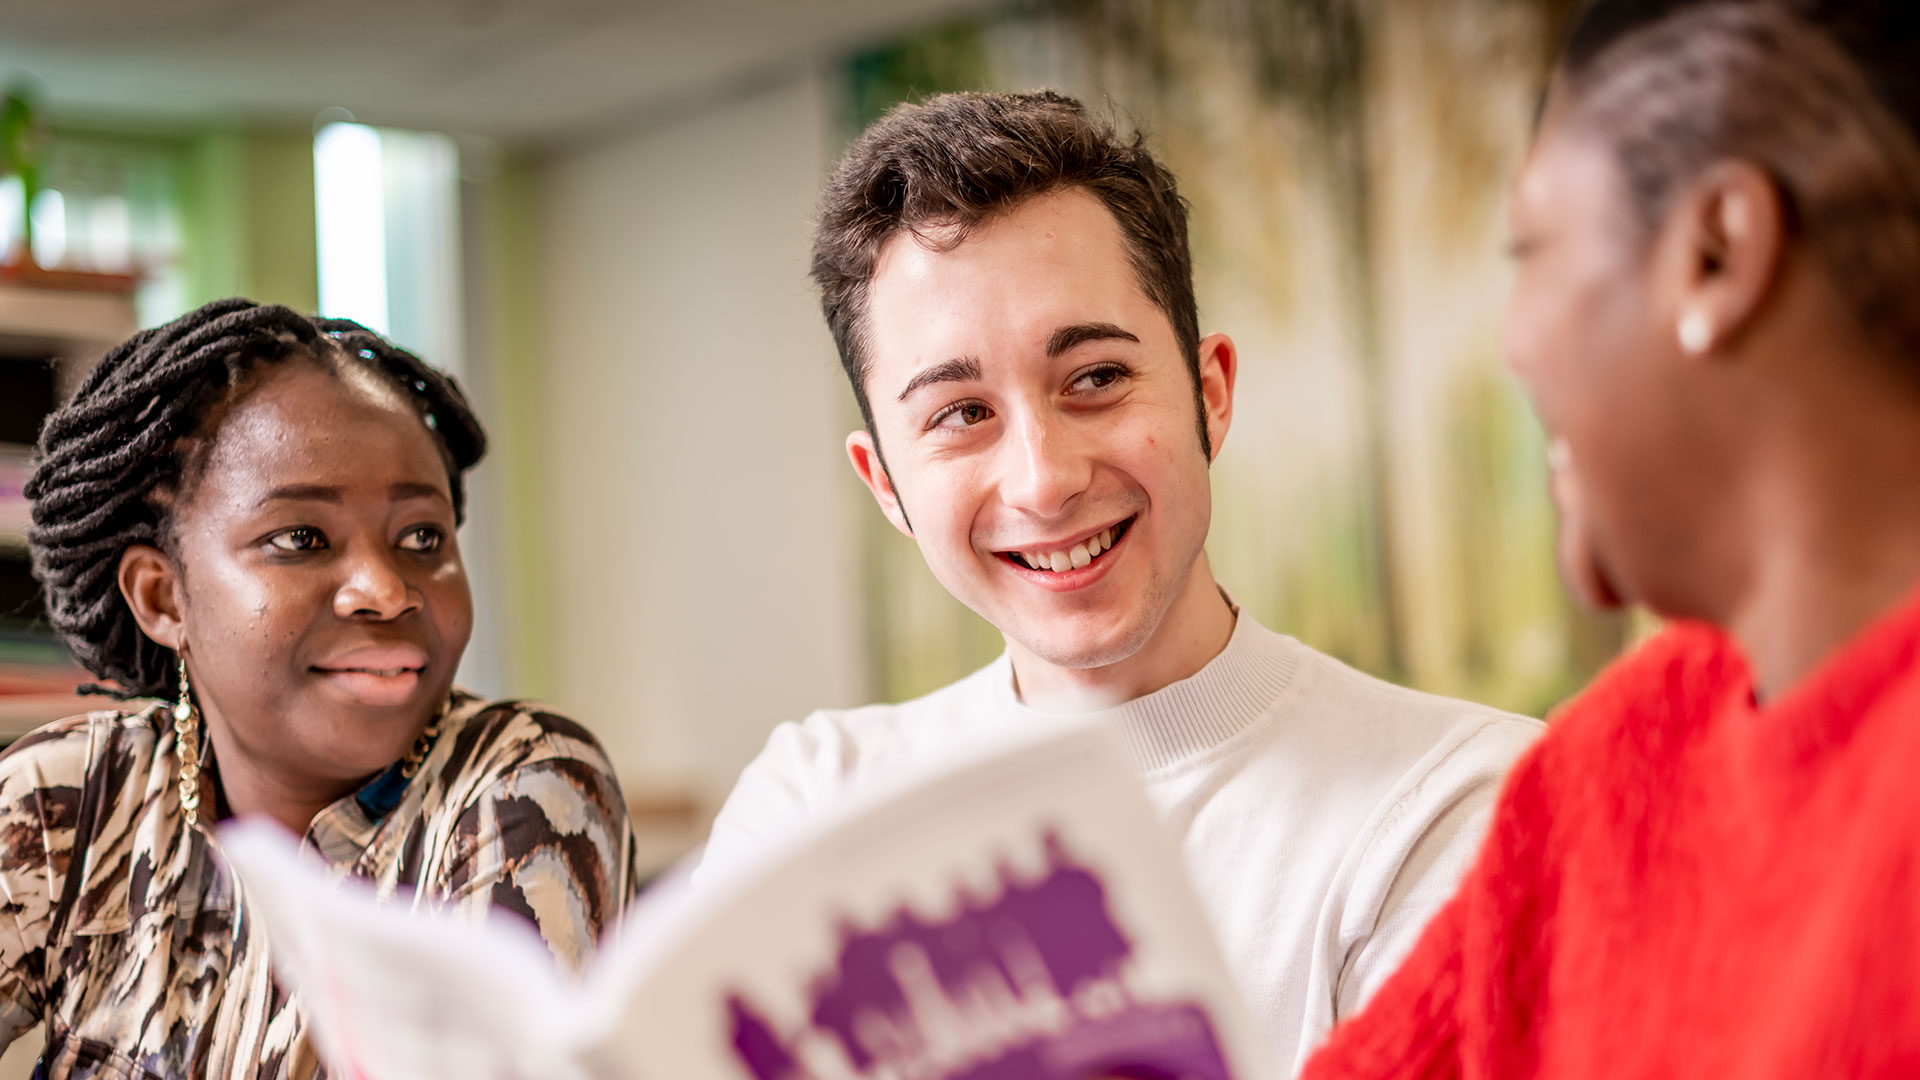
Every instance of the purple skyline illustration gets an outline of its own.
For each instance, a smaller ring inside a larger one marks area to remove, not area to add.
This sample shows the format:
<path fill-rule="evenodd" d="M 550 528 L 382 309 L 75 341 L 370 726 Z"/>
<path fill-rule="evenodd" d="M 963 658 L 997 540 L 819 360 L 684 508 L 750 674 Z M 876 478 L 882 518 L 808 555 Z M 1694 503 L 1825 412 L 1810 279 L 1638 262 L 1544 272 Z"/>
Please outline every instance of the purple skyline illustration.
<path fill-rule="evenodd" d="M 1046 869 L 1036 880 L 1022 880 L 1004 860 L 997 866 L 997 894 L 983 899 L 956 887 L 957 910 L 948 917 L 928 919 L 903 904 L 877 928 L 863 929 L 842 918 L 835 966 L 809 984 L 809 1027 L 786 1037 L 738 993 L 726 1001 L 734 1055 L 754 1080 L 814 1080 L 805 1059 L 845 1062 L 828 1072 L 864 1076 L 877 1072 L 915 1080 L 1232 1080 L 1205 1011 L 1193 1003 L 1136 1003 L 1123 976 L 1134 946 L 1114 921 L 1098 874 L 1068 857 L 1055 831 L 1045 833 Z"/>

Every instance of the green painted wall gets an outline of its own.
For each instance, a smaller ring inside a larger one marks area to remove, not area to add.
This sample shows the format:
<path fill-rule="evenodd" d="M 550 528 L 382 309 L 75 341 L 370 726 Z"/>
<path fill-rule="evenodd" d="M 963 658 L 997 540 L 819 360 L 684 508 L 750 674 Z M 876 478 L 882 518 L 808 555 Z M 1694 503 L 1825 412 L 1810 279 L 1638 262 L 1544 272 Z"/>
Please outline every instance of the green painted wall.
<path fill-rule="evenodd" d="M 500 514 L 495 522 L 501 589 L 499 652 L 504 666 L 501 683 L 517 695 L 551 700 L 560 697 L 556 671 L 551 545 L 543 530 L 551 519 L 547 502 L 546 374 L 541 366 L 535 273 L 538 257 L 536 168 L 527 158 L 507 152 L 489 163 L 483 176 L 464 185 L 462 196 L 470 202 L 466 215 L 470 304 L 469 323 L 477 338 L 468 344 L 475 363 L 483 367 L 490 448 L 486 467 L 494 470 Z"/>
<path fill-rule="evenodd" d="M 57 186 L 79 183 L 95 188 L 127 185 L 119 193 L 137 205 L 136 214 L 150 213 L 155 202 L 169 204 L 179 226 L 178 243 L 158 271 L 179 276 L 180 289 L 173 295 L 184 310 L 213 299 L 237 295 L 311 311 L 318 307 L 312 135 L 308 128 L 272 129 L 217 127 L 162 129 L 107 120 L 61 117 L 49 123 L 51 183 Z M 151 319 L 171 318 L 180 311 L 148 312 Z"/>
<path fill-rule="evenodd" d="M 188 297 L 193 304 L 236 294 L 309 312 L 318 308 L 312 136 L 305 128 L 293 131 L 211 130 L 183 139 L 182 215 L 186 230 Z"/>

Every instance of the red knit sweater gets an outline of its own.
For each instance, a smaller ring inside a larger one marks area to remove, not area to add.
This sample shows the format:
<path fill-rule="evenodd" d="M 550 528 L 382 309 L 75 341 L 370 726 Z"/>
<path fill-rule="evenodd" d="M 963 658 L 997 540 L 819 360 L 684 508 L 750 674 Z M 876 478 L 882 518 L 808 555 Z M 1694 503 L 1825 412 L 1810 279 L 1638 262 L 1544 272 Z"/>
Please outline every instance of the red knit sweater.
<path fill-rule="evenodd" d="M 1920 596 L 1867 629 L 1774 704 L 1755 708 L 1749 671 L 1729 638 L 1699 625 L 1670 629 L 1613 666 L 1570 706 L 1509 778 L 1479 862 L 1402 967 L 1309 1064 L 1304 1080 L 1357 1077 L 1769 1078 L 1920 1077 Z"/>

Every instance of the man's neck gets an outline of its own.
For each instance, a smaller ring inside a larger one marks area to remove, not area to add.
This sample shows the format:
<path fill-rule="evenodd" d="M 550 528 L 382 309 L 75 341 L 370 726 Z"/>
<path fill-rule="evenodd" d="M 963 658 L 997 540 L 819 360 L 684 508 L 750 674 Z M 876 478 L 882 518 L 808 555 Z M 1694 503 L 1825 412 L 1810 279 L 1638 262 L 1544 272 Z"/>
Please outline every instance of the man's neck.
<path fill-rule="evenodd" d="M 1145 644 L 1124 660 L 1097 668 L 1073 669 L 1052 665 L 1009 639 L 1008 645 L 1017 691 L 1023 703 L 1039 711 L 1075 712 L 1120 704 L 1152 693 L 1198 673 L 1225 649 L 1233 633 L 1237 617 L 1218 588 L 1203 553 L 1194 563 L 1171 606 Z"/>

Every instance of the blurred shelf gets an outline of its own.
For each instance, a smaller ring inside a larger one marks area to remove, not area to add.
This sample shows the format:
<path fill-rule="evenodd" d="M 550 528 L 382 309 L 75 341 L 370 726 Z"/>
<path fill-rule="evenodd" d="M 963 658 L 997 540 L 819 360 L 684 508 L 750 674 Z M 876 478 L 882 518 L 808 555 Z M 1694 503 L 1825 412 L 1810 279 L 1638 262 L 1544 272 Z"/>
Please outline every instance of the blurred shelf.
<path fill-rule="evenodd" d="M 32 468 L 32 447 L 0 441 L 0 553 L 25 553 L 27 530 L 30 523 L 30 509 L 23 490 Z"/>
<path fill-rule="evenodd" d="M 57 720 L 109 706 L 109 698 L 85 697 L 69 693 L 47 694 L 0 695 L 0 746 L 9 743 L 39 727 Z"/>
<path fill-rule="evenodd" d="M 135 310 L 128 290 L 91 289 L 8 283 L 5 270 L 0 268 L 0 336 L 52 344 L 73 343 L 105 347 L 132 335 L 138 328 Z M 108 278 L 104 275 L 71 275 L 86 279 Z"/>
<path fill-rule="evenodd" d="M 16 256 L 0 263 L 0 285 L 64 293 L 87 293 L 128 296 L 136 292 L 140 279 L 138 275 L 41 267 Z"/>
<path fill-rule="evenodd" d="M 667 869 L 705 842 L 716 807 L 692 792 L 674 787 L 655 788 L 650 784 L 638 784 L 628 800 L 637 851 L 637 868 L 643 879 L 648 879 Z"/>
<path fill-rule="evenodd" d="M 30 445 L 46 413 L 73 392 L 95 360 L 139 328 L 133 293 L 139 281 L 133 276 L 44 269 L 16 262 L 0 263 L 0 357 L 6 378 L 0 381 L 0 416 L 6 423 L 0 447 L 0 719 L 0 744 L 47 723 L 103 706 L 103 699 L 77 697 L 72 688 L 88 680 L 46 625 L 37 597 L 38 588 L 25 564 L 29 507 L 22 490 L 32 468 L 33 452 Z"/>
<path fill-rule="evenodd" d="M 89 678 L 51 637 L 10 630 L 0 633 L 0 742 L 6 742 L 54 720 L 102 707 L 103 698 L 78 696 L 73 689 Z"/>

